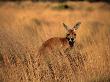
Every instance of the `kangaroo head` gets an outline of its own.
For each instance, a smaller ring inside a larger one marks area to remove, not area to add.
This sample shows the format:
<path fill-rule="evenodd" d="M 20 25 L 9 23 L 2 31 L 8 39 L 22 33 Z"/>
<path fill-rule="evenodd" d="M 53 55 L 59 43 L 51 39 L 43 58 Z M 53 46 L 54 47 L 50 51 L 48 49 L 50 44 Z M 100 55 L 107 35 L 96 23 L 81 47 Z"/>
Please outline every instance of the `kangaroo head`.
<path fill-rule="evenodd" d="M 76 23 L 77 24 L 70 29 L 69 29 L 67 25 L 63 23 L 63 25 L 67 31 L 66 38 L 68 40 L 70 47 L 73 47 L 74 43 L 76 39 L 76 31 L 79 27 L 81 23 L 80 22 Z"/>

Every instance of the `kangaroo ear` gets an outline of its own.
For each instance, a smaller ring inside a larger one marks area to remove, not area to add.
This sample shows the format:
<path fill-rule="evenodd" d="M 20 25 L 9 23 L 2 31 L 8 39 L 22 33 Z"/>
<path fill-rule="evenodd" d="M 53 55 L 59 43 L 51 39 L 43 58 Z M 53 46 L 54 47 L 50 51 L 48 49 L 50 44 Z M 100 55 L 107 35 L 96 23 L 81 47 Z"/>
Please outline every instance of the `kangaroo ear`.
<path fill-rule="evenodd" d="M 76 25 L 72 28 L 75 30 L 77 30 L 79 27 L 81 23 L 82 22 L 80 22 L 76 23 Z"/>
<path fill-rule="evenodd" d="M 64 26 L 66 30 L 68 30 L 68 26 L 67 25 L 63 23 L 63 27 Z"/>

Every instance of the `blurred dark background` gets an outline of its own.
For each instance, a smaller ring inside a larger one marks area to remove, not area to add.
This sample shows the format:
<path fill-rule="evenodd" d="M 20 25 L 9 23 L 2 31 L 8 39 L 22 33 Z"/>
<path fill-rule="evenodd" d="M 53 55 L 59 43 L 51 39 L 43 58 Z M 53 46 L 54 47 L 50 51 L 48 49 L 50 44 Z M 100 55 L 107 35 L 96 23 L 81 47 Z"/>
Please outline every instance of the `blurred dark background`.
<path fill-rule="evenodd" d="M 39 1 L 45 1 L 56 2 L 60 2 L 73 1 L 82 1 L 95 2 L 110 2 L 110 0 L 0 0 L 1 1 L 34 1 L 32 2 L 36 1 L 34 2 Z"/>

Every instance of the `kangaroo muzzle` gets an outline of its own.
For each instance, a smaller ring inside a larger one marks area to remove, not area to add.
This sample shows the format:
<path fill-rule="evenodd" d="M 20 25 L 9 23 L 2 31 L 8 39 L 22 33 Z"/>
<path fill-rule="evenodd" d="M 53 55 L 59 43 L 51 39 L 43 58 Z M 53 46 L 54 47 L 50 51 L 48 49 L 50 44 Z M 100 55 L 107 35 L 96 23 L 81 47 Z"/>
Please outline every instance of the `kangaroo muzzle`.
<path fill-rule="evenodd" d="M 73 46 L 75 42 L 75 39 L 73 38 L 69 38 L 68 40 L 70 47 L 74 47 Z"/>

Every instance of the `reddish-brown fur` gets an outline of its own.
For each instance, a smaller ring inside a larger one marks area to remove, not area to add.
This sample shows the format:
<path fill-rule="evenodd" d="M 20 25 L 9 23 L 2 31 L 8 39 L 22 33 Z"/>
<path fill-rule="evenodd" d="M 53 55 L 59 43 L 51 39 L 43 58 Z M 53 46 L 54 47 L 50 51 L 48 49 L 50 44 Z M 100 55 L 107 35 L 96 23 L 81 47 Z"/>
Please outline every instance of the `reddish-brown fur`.
<path fill-rule="evenodd" d="M 62 47 L 66 46 L 64 47 L 69 47 L 68 41 L 67 41 L 66 37 L 64 38 L 63 38 L 56 37 L 52 38 L 43 43 L 41 48 L 46 48 L 50 47 L 51 48 L 57 46 L 58 49 L 58 45 L 60 47 L 64 46 Z"/>

